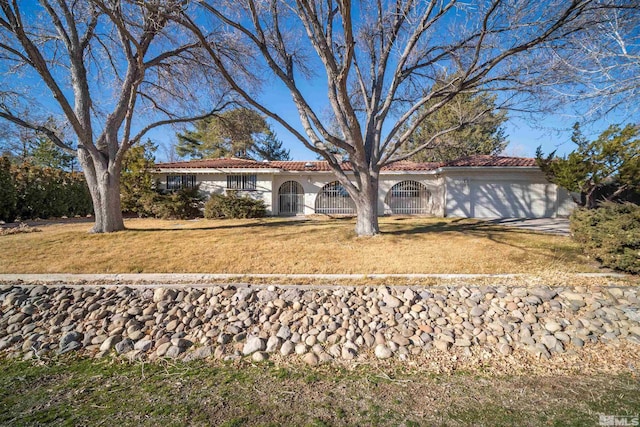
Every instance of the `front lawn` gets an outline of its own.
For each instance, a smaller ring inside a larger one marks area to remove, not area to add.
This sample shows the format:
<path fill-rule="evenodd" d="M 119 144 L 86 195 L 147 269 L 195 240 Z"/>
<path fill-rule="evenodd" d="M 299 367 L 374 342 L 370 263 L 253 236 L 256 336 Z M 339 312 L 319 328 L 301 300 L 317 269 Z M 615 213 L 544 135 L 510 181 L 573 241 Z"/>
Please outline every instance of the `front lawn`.
<path fill-rule="evenodd" d="M 468 373 L 454 374 L 431 374 L 400 367 L 392 369 L 366 366 L 350 369 L 330 366 L 315 368 L 296 366 L 254 365 L 242 362 L 236 364 L 180 363 L 132 364 L 111 359 L 96 360 L 68 358 L 60 361 L 34 362 L 0 361 L 0 425 L 88 425 L 151 426 L 208 425 L 241 426 L 247 425 L 336 426 L 382 425 L 503 426 L 519 425 L 526 426 L 548 425 L 587 426 L 598 425 L 600 415 L 637 416 L 640 412 L 640 397 L 637 380 L 627 374 L 589 376 L 585 374 L 546 376 L 492 376 Z"/>
<path fill-rule="evenodd" d="M 321 218 L 301 219 L 274 218 L 247 220 L 211 220 L 177 221 L 146 219 L 131 219 L 126 221 L 127 231 L 101 235 L 88 234 L 91 223 L 73 223 L 38 226 L 43 232 L 0 236 L 0 273 L 153 273 L 180 272 L 206 273 L 347 274 L 398 273 L 509 273 L 590 272 L 597 271 L 597 266 L 582 255 L 579 247 L 570 238 L 487 224 L 476 220 L 455 220 L 443 218 L 415 218 L 389 217 L 381 219 L 381 235 L 373 238 L 357 238 L 353 232 L 354 220 Z"/>

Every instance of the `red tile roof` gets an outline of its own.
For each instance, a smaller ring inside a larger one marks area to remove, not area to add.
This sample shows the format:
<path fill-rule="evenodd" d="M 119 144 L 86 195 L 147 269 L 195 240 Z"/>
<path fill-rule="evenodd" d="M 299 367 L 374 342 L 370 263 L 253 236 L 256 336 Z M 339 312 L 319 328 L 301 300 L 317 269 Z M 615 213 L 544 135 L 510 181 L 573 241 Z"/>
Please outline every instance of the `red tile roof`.
<path fill-rule="evenodd" d="M 509 157 L 482 155 L 478 155 L 474 156 L 469 156 L 445 163 L 443 167 L 532 167 L 537 166 L 536 159 L 533 158 Z"/>
<path fill-rule="evenodd" d="M 246 159 L 232 158 L 218 158 L 214 159 L 195 160 L 179 162 L 160 163 L 156 164 L 156 168 L 165 169 L 268 169 L 279 169 L 285 171 L 331 171 L 328 162 L 324 161 L 273 161 L 265 162 Z M 426 171 L 435 170 L 441 167 L 529 167 L 536 166 L 536 160 L 532 158 L 504 157 L 479 155 L 467 157 L 444 163 L 400 161 L 384 167 L 382 171 Z M 350 162 L 345 162 L 341 165 L 346 172 L 352 170 Z"/>
<path fill-rule="evenodd" d="M 270 162 L 260 162 L 248 159 L 232 158 L 217 158 L 213 159 L 207 159 L 184 161 L 178 162 L 158 163 L 154 166 L 158 168 L 192 168 L 199 169 L 204 168 L 208 169 L 210 168 L 214 169 L 221 168 L 249 168 L 253 169 L 260 168 L 278 168 Z"/>

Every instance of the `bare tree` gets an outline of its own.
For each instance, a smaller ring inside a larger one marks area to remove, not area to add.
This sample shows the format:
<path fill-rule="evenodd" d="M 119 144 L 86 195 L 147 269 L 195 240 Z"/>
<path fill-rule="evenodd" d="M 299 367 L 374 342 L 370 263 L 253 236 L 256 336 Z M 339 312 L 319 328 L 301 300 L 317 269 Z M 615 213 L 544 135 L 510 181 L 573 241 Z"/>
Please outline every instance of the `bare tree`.
<path fill-rule="evenodd" d="M 94 232 L 110 232 L 124 229 L 120 204 L 120 176 L 122 159 L 126 151 L 150 130 L 162 125 L 185 122 L 205 117 L 204 103 L 211 111 L 222 108 L 226 93 L 221 82 L 213 81 L 215 76 L 199 58 L 196 45 L 168 18 L 181 11 L 184 2 L 171 0 L 138 1 L 132 0 L 40 0 L 39 5 L 29 2 L 0 0 L 0 70 L 3 74 L 0 95 L 0 117 L 17 125 L 45 135 L 58 146 L 78 157 L 92 196 L 95 214 Z M 77 139 L 77 149 L 73 150 L 58 133 L 42 120 L 42 112 L 53 110 L 65 118 Z"/>
<path fill-rule="evenodd" d="M 324 158 L 354 201 L 357 212 L 356 233 L 360 236 L 378 234 L 378 179 L 381 168 L 434 144 L 443 135 L 468 123 L 459 123 L 449 129 L 439 130 L 413 150 L 401 150 L 418 126 L 459 94 L 488 91 L 499 93 L 502 106 L 515 105 L 524 110 L 541 109 L 537 96 L 558 82 L 554 67 L 562 61 L 552 59 L 568 37 L 594 24 L 599 8 L 614 7 L 613 2 L 589 0 L 551 0 L 538 2 L 511 0 L 495 0 L 482 2 L 391 0 L 353 3 L 349 0 L 255 0 L 213 1 L 199 0 L 196 9 L 183 16 L 182 23 L 207 45 L 209 54 L 230 85 L 254 107 L 281 124 L 308 148 Z M 298 111 L 303 131 L 282 117 L 238 78 L 231 67 L 237 66 L 224 55 L 224 46 L 211 39 L 211 30 L 224 31 L 253 49 L 250 57 L 255 75 L 278 81 L 287 88 Z M 315 108 L 317 95 L 305 89 L 304 79 L 319 77 L 325 80 L 330 115 Z M 336 151 L 347 152 L 353 173 L 349 173 L 335 155 Z M 203 14 L 210 18 L 208 25 L 201 18 Z M 442 82 L 442 75 L 451 77 Z"/>
<path fill-rule="evenodd" d="M 598 16 L 595 24 L 583 31 L 572 34 L 564 48 L 555 53 L 564 66 L 564 71 L 567 81 L 566 89 L 560 91 L 568 102 L 577 102 L 584 120 L 596 120 L 613 111 L 625 114 L 629 119 L 638 121 L 640 109 L 637 100 L 640 94 L 640 3 L 636 1 L 619 8 L 602 8 L 597 11 Z"/>

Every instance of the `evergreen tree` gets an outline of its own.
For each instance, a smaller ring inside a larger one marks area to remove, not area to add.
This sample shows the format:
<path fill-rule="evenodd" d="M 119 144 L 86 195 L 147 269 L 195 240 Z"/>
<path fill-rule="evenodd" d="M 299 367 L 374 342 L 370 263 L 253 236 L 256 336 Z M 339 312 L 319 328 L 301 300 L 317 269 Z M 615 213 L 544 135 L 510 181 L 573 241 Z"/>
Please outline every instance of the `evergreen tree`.
<path fill-rule="evenodd" d="M 2 156 L 0 159 L 0 221 L 10 222 L 14 221 L 16 213 L 17 193 L 11 171 L 11 164 L 8 157 Z"/>
<path fill-rule="evenodd" d="M 32 148 L 30 151 L 30 157 L 33 164 L 39 166 L 48 167 L 70 171 L 75 170 L 75 156 L 66 153 L 52 142 L 49 138 L 42 136 L 38 136 L 35 140 Z"/>
<path fill-rule="evenodd" d="M 288 149 L 283 148 L 282 143 L 271 129 L 268 129 L 265 133 L 257 138 L 253 150 L 260 159 L 269 160 L 287 161 L 291 160 L 290 153 Z"/>
<path fill-rule="evenodd" d="M 198 159 L 207 158 L 234 157 L 250 159 L 282 160 L 289 157 L 288 150 L 283 149 L 282 145 L 261 115 L 256 111 L 244 108 L 238 108 L 195 122 L 194 129 L 177 134 L 178 140 L 176 151 L 178 155 Z"/>
<path fill-rule="evenodd" d="M 122 166 L 121 184 L 121 200 L 123 212 L 137 213 L 140 216 L 152 215 L 152 207 L 156 195 L 153 178 L 151 171 L 153 169 L 155 161 L 155 152 L 157 148 L 150 139 L 145 142 L 130 148 L 125 155 Z"/>
<path fill-rule="evenodd" d="M 489 155 L 497 155 L 508 145 L 502 125 L 506 120 L 506 112 L 497 110 L 494 96 L 483 94 L 476 95 L 465 93 L 460 93 L 451 101 L 444 106 L 438 109 L 419 125 L 404 150 L 407 154 L 426 144 L 426 148 L 419 150 L 410 159 L 416 161 L 433 161 L 440 162 L 452 160 L 467 156 L 480 154 Z M 423 106 L 422 111 L 430 108 L 439 101 L 435 100 Z M 437 134 L 456 127 L 458 129 L 436 136 Z"/>
<path fill-rule="evenodd" d="M 554 183 L 572 192 L 580 193 L 584 196 L 582 200 L 576 200 L 577 203 L 588 208 L 595 208 L 600 200 L 614 201 L 627 192 L 640 192 L 640 139 L 637 138 L 640 133 L 640 125 L 628 125 L 623 128 L 617 125 L 612 125 L 606 130 L 594 141 L 588 141 L 581 131 L 579 123 L 575 123 L 572 140 L 578 147 L 565 157 L 557 157 L 554 151 L 545 157 L 540 146 L 537 150 L 537 162 L 549 181 Z"/>

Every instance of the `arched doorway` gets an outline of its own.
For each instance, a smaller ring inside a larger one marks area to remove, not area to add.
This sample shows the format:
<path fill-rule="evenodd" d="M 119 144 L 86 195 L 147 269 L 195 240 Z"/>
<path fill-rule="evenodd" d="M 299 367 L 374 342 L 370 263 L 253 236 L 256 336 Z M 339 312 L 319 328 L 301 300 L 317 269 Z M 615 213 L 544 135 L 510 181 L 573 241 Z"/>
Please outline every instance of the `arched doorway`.
<path fill-rule="evenodd" d="M 304 191 L 302 185 L 295 181 L 286 181 L 280 186 L 278 191 L 279 199 L 279 213 L 282 215 L 289 215 L 304 214 Z"/>
<path fill-rule="evenodd" d="M 395 184 L 391 189 L 387 195 L 385 202 L 392 214 L 432 214 L 430 203 L 431 195 L 427 188 L 424 184 L 414 181 L 408 180 Z"/>
<path fill-rule="evenodd" d="M 352 215 L 356 214 L 355 204 L 343 186 L 337 180 L 328 184 L 326 184 L 318 194 L 315 203 L 315 213 L 322 214 Z"/>

